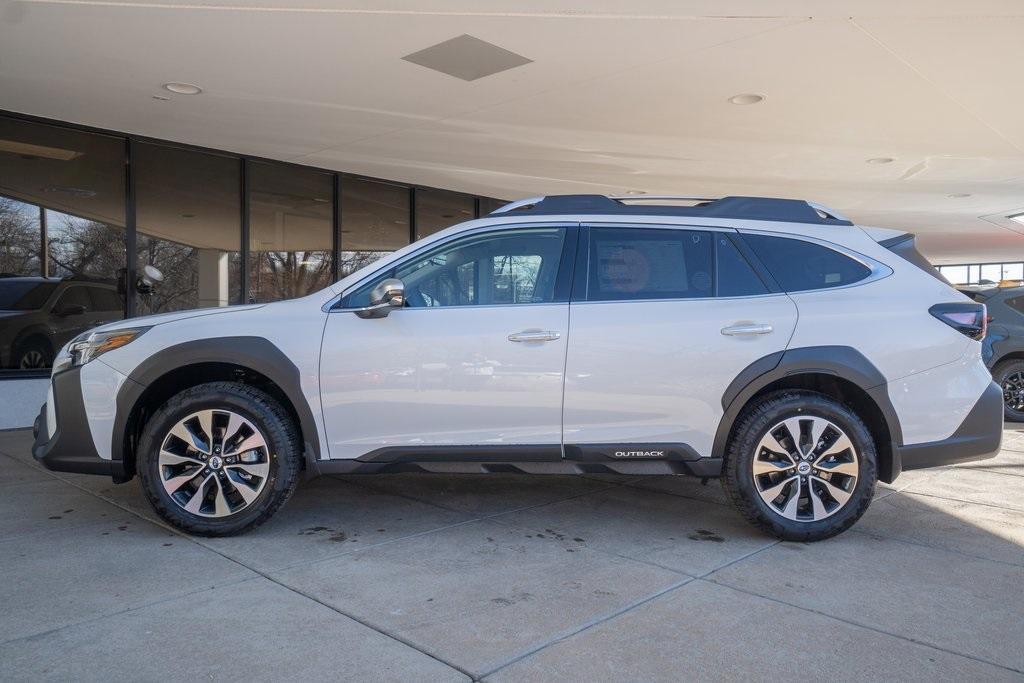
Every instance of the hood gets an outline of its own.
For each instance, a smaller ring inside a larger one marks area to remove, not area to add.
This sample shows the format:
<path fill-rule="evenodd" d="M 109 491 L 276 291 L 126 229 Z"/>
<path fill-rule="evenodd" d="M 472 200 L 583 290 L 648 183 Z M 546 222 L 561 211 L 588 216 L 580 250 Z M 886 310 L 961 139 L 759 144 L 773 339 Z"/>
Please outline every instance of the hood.
<path fill-rule="evenodd" d="M 149 327 L 191 318 L 248 310 L 254 310 L 262 308 L 267 304 L 251 304 L 220 307 L 215 307 L 152 315 L 121 320 L 96 327 L 91 331 L 99 331 L 103 332 L 140 327 Z"/>
<path fill-rule="evenodd" d="M 21 316 L 29 314 L 36 313 L 36 310 L 0 310 L 0 319 Z"/>

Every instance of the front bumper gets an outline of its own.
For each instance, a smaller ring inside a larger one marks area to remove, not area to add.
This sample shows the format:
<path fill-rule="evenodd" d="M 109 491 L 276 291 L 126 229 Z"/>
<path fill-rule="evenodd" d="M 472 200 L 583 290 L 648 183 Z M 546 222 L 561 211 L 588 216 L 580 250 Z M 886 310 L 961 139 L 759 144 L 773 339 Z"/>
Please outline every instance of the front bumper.
<path fill-rule="evenodd" d="M 992 458 L 1000 451 L 1003 426 L 1003 392 L 997 383 L 991 382 L 959 427 L 949 438 L 938 441 L 899 446 L 898 453 L 902 471 L 941 466 Z"/>
<path fill-rule="evenodd" d="M 57 425 L 52 437 L 48 439 L 47 406 L 43 405 L 33 427 L 34 441 L 32 452 L 34 458 L 49 470 L 111 476 L 115 482 L 126 481 L 122 462 L 100 458 L 95 448 L 83 402 L 79 366 L 61 372 L 53 377 L 51 386 Z"/>

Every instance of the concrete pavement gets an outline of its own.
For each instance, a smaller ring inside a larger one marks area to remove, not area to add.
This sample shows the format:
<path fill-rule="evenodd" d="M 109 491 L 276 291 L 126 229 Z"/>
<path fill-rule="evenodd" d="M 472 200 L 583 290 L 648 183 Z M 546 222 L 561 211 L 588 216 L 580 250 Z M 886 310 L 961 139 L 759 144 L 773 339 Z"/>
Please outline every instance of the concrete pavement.
<path fill-rule="evenodd" d="M 1009 428 L 999 458 L 963 466 L 905 473 L 893 487 L 881 486 L 867 515 L 848 533 L 819 544 L 781 543 L 752 529 L 725 503 L 718 486 L 687 478 L 399 475 L 327 477 L 303 483 L 291 502 L 270 522 L 249 535 L 226 539 L 191 539 L 159 524 L 134 482 L 114 487 L 108 479 L 46 472 L 31 461 L 26 430 L 0 433 L 0 680 L 157 680 L 172 676 L 227 680 L 316 677 L 361 680 L 719 680 L 725 678 L 839 680 L 1024 680 L 1024 431 Z"/>

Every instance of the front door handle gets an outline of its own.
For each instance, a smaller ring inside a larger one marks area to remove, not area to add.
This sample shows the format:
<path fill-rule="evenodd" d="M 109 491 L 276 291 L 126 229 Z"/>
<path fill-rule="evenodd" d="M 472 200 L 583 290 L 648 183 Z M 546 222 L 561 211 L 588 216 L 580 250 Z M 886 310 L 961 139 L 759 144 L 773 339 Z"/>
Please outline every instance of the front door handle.
<path fill-rule="evenodd" d="M 736 324 L 738 325 L 728 326 L 721 329 L 721 334 L 729 336 L 762 335 L 772 333 L 773 327 L 768 324 Z"/>
<path fill-rule="evenodd" d="M 542 342 L 558 340 L 560 337 L 560 333 L 556 331 L 544 330 L 526 330 L 508 335 L 508 340 L 514 342 Z"/>

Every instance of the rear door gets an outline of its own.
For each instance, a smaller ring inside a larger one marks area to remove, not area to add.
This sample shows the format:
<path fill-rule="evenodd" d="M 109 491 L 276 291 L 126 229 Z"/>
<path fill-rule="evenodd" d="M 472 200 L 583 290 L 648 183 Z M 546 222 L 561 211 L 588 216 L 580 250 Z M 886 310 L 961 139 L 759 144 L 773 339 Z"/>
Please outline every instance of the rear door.
<path fill-rule="evenodd" d="M 797 309 L 788 296 L 774 291 L 752 268 L 733 230 L 679 227 L 591 225 L 581 235 L 580 260 L 570 308 L 570 330 L 566 371 L 563 439 L 568 457 L 652 457 L 665 450 L 681 457 L 710 456 L 714 434 L 723 413 L 722 395 L 741 371 L 759 358 L 785 349 L 796 325 Z"/>

